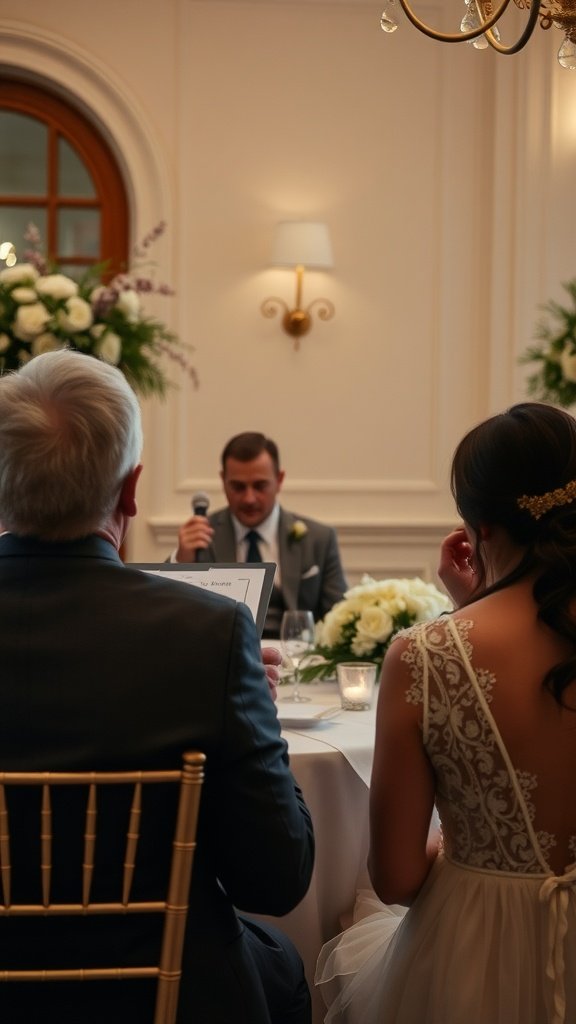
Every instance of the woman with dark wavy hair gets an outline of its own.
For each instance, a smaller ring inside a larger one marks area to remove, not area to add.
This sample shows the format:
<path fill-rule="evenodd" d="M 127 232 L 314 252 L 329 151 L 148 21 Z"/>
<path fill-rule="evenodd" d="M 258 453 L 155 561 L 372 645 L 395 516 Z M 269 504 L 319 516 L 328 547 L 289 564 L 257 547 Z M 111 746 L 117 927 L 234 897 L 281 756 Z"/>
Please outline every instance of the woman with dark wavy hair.
<path fill-rule="evenodd" d="M 473 428 L 459 443 L 452 463 L 452 489 L 463 524 L 443 542 L 439 574 L 458 607 L 452 614 L 408 629 L 392 644 L 384 662 L 378 705 L 375 753 L 371 787 L 371 841 L 369 866 L 375 893 L 359 893 L 355 924 L 323 949 L 317 971 L 329 1008 L 325 1021 L 370 1024 L 570 1024 L 576 1020 L 576 458 L 576 420 L 566 412 L 536 403 L 521 403 Z M 434 806 L 439 810 L 441 831 L 430 825 Z"/>

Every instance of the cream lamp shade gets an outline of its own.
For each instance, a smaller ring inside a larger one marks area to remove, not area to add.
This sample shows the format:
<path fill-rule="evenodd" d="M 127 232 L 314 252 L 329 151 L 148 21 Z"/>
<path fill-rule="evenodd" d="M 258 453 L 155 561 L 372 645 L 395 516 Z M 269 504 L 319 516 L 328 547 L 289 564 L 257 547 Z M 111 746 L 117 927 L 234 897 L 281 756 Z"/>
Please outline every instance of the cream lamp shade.
<path fill-rule="evenodd" d="M 333 267 L 333 258 L 331 242 L 327 224 L 320 222 L 294 221 L 284 221 L 276 225 L 274 237 L 271 263 L 275 266 L 293 267 L 302 266 L 312 269 L 329 269 Z"/>

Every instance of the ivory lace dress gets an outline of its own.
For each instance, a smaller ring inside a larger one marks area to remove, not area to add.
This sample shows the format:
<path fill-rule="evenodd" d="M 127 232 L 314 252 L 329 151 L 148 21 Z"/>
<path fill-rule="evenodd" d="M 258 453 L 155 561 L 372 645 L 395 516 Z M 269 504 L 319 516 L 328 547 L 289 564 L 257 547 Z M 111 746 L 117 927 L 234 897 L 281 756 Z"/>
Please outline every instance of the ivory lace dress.
<path fill-rule="evenodd" d="M 407 630 L 410 642 L 402 657 L 409 665 L 413 681 L 406 700 L 422 706 L 423 741 L 437 777 L 437 805 L 443 829 L 444 847 L 411 909 L 385 907 L 372 893 L 359 893 L 357 923 L 322 949 L 318 964 L 316 982 L 321 985 L 328 1010 L 325 1021 L 352 1024 L 576 1024 L 576 839 L 569 840 L 572 862 L 561 876 L 553 874 L 546 859 L 555 842 L 554 835 L 538 830 L 532 801 L 538 785 L 536 774 L 514 768 L 490 710 L 496 680 L 490 672 L 471 668 L 473 622 L 445 618 Z M 561 798 L 573 802 L 576 780 Z"/>

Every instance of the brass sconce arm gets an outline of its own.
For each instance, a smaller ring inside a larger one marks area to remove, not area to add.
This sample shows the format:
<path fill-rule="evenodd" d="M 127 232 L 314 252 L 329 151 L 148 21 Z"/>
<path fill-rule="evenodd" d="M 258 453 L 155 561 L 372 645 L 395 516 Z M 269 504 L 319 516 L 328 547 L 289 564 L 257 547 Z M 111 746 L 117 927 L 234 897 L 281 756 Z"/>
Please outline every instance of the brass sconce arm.
<path fill-rule="evenodd" d="M 296 270 L 296 288 L 295 305 L 292 310 L 283 299 L 273 296 L 264 300 L 261 306 L 261 313 L 268 318 L 273 318 L 279 311 L 283 311 L 282 324 L 283 329 L 294 338 L 294 347 L 297 351 L 300 346 L 300 337 L 307 333 L 312 325 L 311 309 L 318 304 L 322 304 L 317 316 L 322 320 L 326 321 L 332 318 L 335 312 L 334 306 L 329 300 L 322 298 L 316 298 L 308 305 L 306 309 L 302 308 L 302 289 L 304 269 L 303 265 L 297 265 Z"/>

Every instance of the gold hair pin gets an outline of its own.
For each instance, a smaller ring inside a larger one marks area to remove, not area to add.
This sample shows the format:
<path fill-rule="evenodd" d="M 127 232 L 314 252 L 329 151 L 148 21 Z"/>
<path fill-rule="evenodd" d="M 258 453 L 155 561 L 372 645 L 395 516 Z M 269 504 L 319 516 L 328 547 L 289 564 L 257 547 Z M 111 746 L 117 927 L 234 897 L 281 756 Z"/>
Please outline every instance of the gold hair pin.
<path fill-rule="evenodd" d="M 543 515 L 555 507 L 559 507 L 573 502 L 576 498 L 576 479 L 568 483 L 563 487 L 544 493 L 546 494 L 533 496 L 523 495 L 516 500 L 519 508 L 527 510 L 533 518 L 537 520 Z"/>

